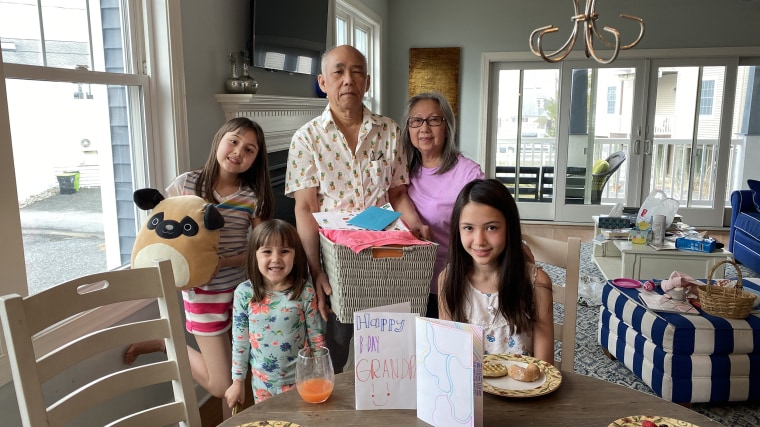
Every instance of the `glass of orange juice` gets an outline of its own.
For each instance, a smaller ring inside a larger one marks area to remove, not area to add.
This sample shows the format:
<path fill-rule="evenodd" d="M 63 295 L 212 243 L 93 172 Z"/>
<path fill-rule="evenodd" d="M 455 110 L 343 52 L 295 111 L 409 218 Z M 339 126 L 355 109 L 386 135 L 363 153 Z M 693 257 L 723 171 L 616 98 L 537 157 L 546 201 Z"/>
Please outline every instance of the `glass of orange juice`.
<path fill-rule="evenodd" d="M 299 351 L 296 366 L 296 387 L 300 395 L 306 402 L 313 403 L 320 403 L 326 401 L 332 392 L 334 384 L 334 372 L 329 351 L 326 347 L 320 346 L 312 346 L 303 348 Z"/>

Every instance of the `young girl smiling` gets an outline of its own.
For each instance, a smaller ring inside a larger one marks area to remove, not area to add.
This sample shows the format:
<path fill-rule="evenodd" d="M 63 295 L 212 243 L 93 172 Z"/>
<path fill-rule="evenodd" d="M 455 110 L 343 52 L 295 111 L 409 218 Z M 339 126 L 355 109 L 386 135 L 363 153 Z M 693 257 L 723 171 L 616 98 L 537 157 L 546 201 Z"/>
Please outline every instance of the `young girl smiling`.
<path fill-rule="evenodd" d="M 225 393 L 225 398 L 230 408 L 245 401 L 244 381 L 250 364 L 252 372 L 252 386 L 254 401 L 258 403 L 273 395 L 281 393 L 294 387 L 296 361 L 299 350 L 307 346 L 324 346 L 322 320 L 318 312 L 314 289 L 308 278 L 307 259 L 295 227 L 284 221 L 274 219 L 264 222 L 255 228 L 249 239 L 249 255 L 247 267 L 248 280 L 240 284 L 235 291 L 233 305 L 232 350 L 232 384 Z"/>
<path fill-rule="evenodd" d="M 448 266 L 439 277 L 439 304 L 441 319 L 477 324 L 484 328 L 486 354 L 504 353 L 530 355 L 554 364 L 553 308 L 551 280 L 543 270 L 527 260 L 522 244 L 519 214 L 515 201 L 504 185 L 496 180 L 474 180 L 463 187 L 455 203 L 452 215 Z"/>

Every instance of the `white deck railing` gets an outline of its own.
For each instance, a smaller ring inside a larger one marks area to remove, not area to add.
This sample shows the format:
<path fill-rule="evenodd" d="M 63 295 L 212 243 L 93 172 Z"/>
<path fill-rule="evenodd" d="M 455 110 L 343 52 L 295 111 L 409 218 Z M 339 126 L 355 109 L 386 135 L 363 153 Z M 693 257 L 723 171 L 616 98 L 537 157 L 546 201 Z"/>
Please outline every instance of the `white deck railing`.
<path fill-rule="evenodd" d="M 717 165 L 718 143 L 717 139 L 703 139 L 694 144 L 689 139 L 656 138 L 652 148 L 652 176 L 651 188 L 662 190 L 670 196 L 680 201 L 683 206 L 710 206 L 715 193 L 715 186 L 718 181 L 716 171 Z M 498 141 L 496 164 L 502 166 L 516 166 L 519 151 L 519 166 L 554 166 L 556 157 L 556 141 L 552 138 L 523 138 L 518 151 L 516 140 L 502 139 Z M 602 193 L 602 203 L 625 202 L 627 168 L 625 164 L 609 180 Z M 626 138 L 599 138 L 594 141 L 594 159 L 604 159 L 614 152 L 622 150 L 628 154 L 630 140 Z M 741 159 L 745 148 L 743 138 L 733 138 L 731 147 L 729 162 L 729 177 L 726 181 L 728 190 L 731 188 L 731 176 L 741 176 L 741 163 L 734 160 Z M 689 197 L 690 182 L 694 183 Z M 725 191 L 727 199 L 730 191 Z M 592 182 L 587 176 L 587 183 Z M 569 165 L 583 167 L 584 165 Z"/>

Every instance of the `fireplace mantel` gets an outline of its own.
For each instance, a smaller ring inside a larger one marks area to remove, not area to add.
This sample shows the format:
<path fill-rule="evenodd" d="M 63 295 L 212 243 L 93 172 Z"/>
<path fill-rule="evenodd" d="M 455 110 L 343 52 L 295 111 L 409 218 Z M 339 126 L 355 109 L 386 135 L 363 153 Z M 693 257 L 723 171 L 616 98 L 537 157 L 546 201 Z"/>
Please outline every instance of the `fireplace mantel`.
<path fill-rule="evenodd" d="M 321 98 L 312 98 L 250 94 L 216 94 L 216 100 L 221 104 L 226 120 L 236 117 L 246 117 L 261 125 L 265 133 L 268 152 L 276 152 L 288 149 L 294 132 L 304 124 L 322 113 L 327 104 L 327 99 Z"/>

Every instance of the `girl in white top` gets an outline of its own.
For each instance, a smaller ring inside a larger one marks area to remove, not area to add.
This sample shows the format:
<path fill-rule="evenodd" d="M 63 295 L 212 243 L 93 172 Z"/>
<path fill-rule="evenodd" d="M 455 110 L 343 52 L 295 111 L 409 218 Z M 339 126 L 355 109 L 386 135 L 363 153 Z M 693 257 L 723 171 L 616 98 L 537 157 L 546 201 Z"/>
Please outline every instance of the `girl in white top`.
<path fill-rule="evenodd" d="M 497 180 L 473 180 L 465 186 L 458 195 L 452 214 L 450 240 L 447 268 L 439 275 L 439 299 L 440 319 L 481 325 L 484 329 L 486 354 L 506 353 L 530 355 L 554 364 L 553 310 L 551 280 L 543 270 L 527 260 L 522 241 L 518 208 L 509 191 Z"/>

